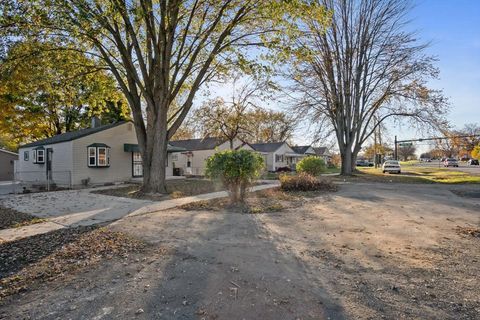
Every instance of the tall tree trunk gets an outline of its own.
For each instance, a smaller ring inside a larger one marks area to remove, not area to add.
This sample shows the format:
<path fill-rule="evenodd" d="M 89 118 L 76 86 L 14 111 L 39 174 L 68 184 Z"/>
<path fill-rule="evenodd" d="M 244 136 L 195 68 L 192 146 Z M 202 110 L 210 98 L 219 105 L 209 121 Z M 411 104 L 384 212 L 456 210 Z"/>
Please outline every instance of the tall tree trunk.
<path fill-rule="evenodd" d="M 143 185 L 142 190 L 146 193 L 167 193 L 166 182 L 166 168 L 168 137 L 168 132 L 165 128 L 167 127 L 167 109 L 161 106 L 156 108 L 157 112 L 155 121 L 149 122 L 153 124 L 147 127 L 146 143 L 143 145 L 145 146 L 142 155 L 144 172 Z"/>
<path fill-rule="evenodd" d="M 352 152 L 351 148 L 347 146 L 348 147 L 343 148 L 343 150 L 340 150 L 341 156 L 341 175 L 352 175 L 353 171 L 353 165 L 352 160 L 353 160 L 352 156 Z"/>

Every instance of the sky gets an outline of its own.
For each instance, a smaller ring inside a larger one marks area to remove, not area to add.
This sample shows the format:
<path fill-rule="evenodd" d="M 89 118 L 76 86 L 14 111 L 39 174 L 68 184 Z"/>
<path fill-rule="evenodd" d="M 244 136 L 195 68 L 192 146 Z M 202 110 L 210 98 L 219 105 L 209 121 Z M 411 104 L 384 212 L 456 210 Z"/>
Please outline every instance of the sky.
<path fill-rule="evenodd" d="M 452 125 L 457 128 L 461 128 L 466 123 L 480 123 L 480 0 L 413 0 L 413 8 L 409 15 L 411 31 L 415 31 L 421 43 L 431 43 L 425 52 L 439 59 L 436 64 L 440 71 L 439 79 L 430 82 L 430 86 L 435 89 L 441 89 L 449 101 L 451 110 L 448 117 Z M 388 136 L 384 139 L 393 144 L 393 138 L 396 134 L 399 140 L 431 136 L 420 133 L 406 124 L 396 124 L 388 123 Z M 298 144 L 307 144 L 311 143 L 307 128 L 297 130 L 293 141 Z M 212 91 L 221 96 L 228 97 L 231 93 L 231 87 L 214 87 Z M 424 152 L 428 145 L 417 146 L 418 152 Z"/>
<path fill-rule="evenodd" d="M 460 128 L 467 123 L 480 123 L 480 1 L 476 0 L 417 0 L 411 14 L 411 28 L 417 31 L 418 37 L 423 41 L 432 43 L 426 52 L 438 58 L 437 66 L 440 70 L 440 79 L 429 84 L 434 88 L 443 90 L 444 94 L 448 98 L 451 105 L 451 111 L 448 118 L 454 126 Z M 405 127 L 391 130 L 403 138 L 409 138 L 417 135 L 412 130 Z"/>

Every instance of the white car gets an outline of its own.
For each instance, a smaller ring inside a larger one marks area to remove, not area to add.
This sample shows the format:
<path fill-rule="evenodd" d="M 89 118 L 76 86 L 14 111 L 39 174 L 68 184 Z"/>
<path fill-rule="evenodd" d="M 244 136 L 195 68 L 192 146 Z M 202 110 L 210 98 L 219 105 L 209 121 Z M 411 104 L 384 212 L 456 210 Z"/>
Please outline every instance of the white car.
<path fill-rule="evenodd" d="M 385 172 L 392 173 L 396 173 L 400 174 L 401 172 L 401 167 L 399 162 L 395 160 L 388 160 L 383 163 L 382 168 L 383 173 L 387 173 Z"/>

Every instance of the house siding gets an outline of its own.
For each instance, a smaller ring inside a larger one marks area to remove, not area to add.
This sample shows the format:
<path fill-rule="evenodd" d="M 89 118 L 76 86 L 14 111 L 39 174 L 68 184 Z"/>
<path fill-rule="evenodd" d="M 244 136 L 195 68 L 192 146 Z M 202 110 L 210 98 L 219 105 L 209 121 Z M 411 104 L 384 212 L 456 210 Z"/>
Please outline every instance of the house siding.
<path fill-rule="evenodd" d="M 46 150 L 51 148 L 53 151 L 51 155 L 52 167 L 52 182 L 60 186 L 70 186 L 72 183 L 71 179 L 72 167 L 72 141 L 65 142 L 54 144 L 41 146 Z M 19 148 L 19 158 L 16 165 L 16 180 L 34 184 L 37 183 L 46 183 L 46 153 L 45 156 L 45 164 L 38 164 L 34 163 L 33 151 L 37 148 L 35 147 Z M 24 154 L 27 151 L 29 155 L 28 161 L 25 161 Z"/>
<path fill-rule="evenodd" d="M 182 152 L 178 152 L 172 153 L 171 167 L 180 168 L 182 169 L 184 174 L 187 175 L 189 174 L 202 176 L 205 174 L 206 160 L 211 156 L 217 152 L 226 150 L 230 149 L 230 142 L 226 141 L 218 146 L 214 149 L 202 150 L 197 150 Z M 234 149 L 238 148 L 248 150 L 253 150 L 248 144 L 244 144 L 241 140 L 235 139 L 233 142 Z M 187 162 L 190 158 L 191 164 L 191 174 L 187 168 Z M 192 156 L 188 156 L 189 153 Z"/>
<path fill-rule="evenodd" d="M 95 184 L 99 184 L 121 182 L 132 180 L 132 152 L 124 152 L 124 143 L 137 144 L 137 140 L 134 127 L 132 123 L 128 122 L 121 125 L 80 138 L 72 141 L 72 146 L 73 162 L 72 177 L 73 185 L 81 185 L 83 179 L 90 179 L 88 183 Z M 104 143 L 110 147 L 110 167 L 89 167 L 88 162 L 87 147 L 94 143 Z"/>
<path fill-rule="evenodd" d="M 284 154 L 289 153 L 294 153 L 294 151 L 285 143 L 274 152 L 268 154 L 267 159 L 267 170 L 270 171 L 274 171 L 278 168 L 282 167 L 286 167 L 290 165 L 287 161 L 287 156 Z M 283 161 L 276 161 L 276 155 L 283 155 Z"/>
<path fill-rule="evenodd" d="M 0 181 L 14 180 L 14 161 L 18 159 L 18 155 L 0 150 Z"/>

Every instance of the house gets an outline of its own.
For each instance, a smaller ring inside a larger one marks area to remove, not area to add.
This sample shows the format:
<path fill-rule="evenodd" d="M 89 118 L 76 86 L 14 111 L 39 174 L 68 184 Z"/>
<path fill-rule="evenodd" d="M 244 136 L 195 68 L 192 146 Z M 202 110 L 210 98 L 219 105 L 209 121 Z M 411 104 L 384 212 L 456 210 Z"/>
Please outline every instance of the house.
<path fill-rule="evenodd" d="M 298 154 L 306 156 L 314 156 L 317 154 L 312 146 L 291 146 L 292 150 Z"/>
<path fill-rule="evenodd" d="M 325 162 L 326 163 L 330 163 L 331 161 L 332 156 L 331 155 L 326 147 L 315 147 L 313 148 L 317 156 L 322 158 Z"/>
<path fill-rule="evenodd" d="M 92 127 L 85 129 L 65 133 L 24 145 L 19 148 L 20 158 L 16 165 L 17 180 L 30 184 L 44 185 L 52 182 L 58 186 L 72 187 L 90 184 L 94 185 L 128 181 L 143 176 L 143 167 L 133 123 L 126 121 L 104 125 L 100 125 L 98 119 L 92 119 Z M 167 168 L 166 173 L 167 177 L 173 175 L 171 164 L 171 152 L 184 150 L 168 146 Z"/>
<path fill-rule="evenodd" d="M 5 181 L 14 180 L 14 164 L 15 162 L 18 158 L 18 154 L 13 152 L 8 151 L 3 149 L 0 149 L 0 181 Z"/>
<path fill-rule="evenodd" d="M 306 155 L 299 154 L 294 151 L 286 142 L 273 142 L 271 143 L 261 143 L 251 144 L 254 150 L 260 153 L 264 158 L 266 165 L 266 170 L 273 172 L 278 170 L 281 168 L 288 168 L 291 170 L 295 170 L 296 163 L 302 158 Z"/>
<path fill-rule="evenodd" d="M 229 141 L 225 139 L 216 137 L 207 137 L 200 139 L 193 139 L 170 141 L 169 144 L 173 147 L 183 149 L 181 152 L 173 152 L 171 156 L 172 166 L 174 175 L 187 175 L 202 176 L 205 174 L 206 160 L 216 152 L 230 149 L 231 146 Z M 238 150 L 238 149 L 253 150 L 253 148 L 247 143 L 236 138 L 232 141 L 233 149 Z"/>

